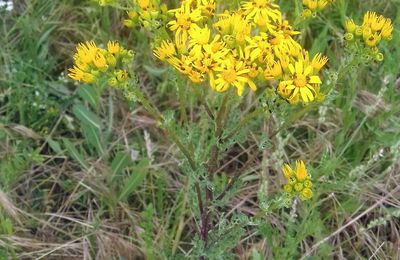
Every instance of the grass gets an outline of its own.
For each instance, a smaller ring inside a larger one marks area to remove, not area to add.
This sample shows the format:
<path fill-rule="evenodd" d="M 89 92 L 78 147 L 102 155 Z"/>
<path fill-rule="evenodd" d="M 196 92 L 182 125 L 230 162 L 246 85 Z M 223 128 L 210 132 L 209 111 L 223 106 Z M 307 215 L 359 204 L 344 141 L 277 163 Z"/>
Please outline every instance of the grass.
<path fill-rule="evenodd" d="M 102 43 L 112 39 L 122 40 L 124 46 L 137 52 L 133 69 L 137 73 L 138 81 L 152 101 L 162 111 L 178 111 L 175 116 L 196 123 L 199 129 L 188 134 L 197 147 L 201 147 L 207 122 L 199 119 L 196 100 L 184 90 L 181 94 L 188 104 L 188 110 L 179 110 L 175 88 L 176 78 L 170 69 L 164 68 L 152 58 L 149 40 L 143 32 L 125 29 L 120 23 L 123 14 L 110 8 L 101 8 L 90 2 L 62 0 L 58 1 L 33 0 L 29 1 L 14 1 L 15 9 L 11 12 L 0 10 L 0 259 L 165 259 L 183 258 L 192 254 L 192 240 L 196 227 L 187 178 L 181 171 L 182 157 L 177 147 L 165 139 L 155 120 L 137 103 L 127 104 L 118 92 L 108 91 L 96 99 L 96 91 L 88 86 L 76 86 L 64 76 L 71 63 L 71 55 L 77 42 L 92 39 Z M 236 138 L 242 142 L 232 147 L 222 162 L 224 166 L 218 180 L 222 186 L 235 170 L 241 169 L 240 182 L 236 192 L 220 210 L 229 218 L 234 212 L 253 217 L 259 211 L 260 194 L 264 194 L 267 201 L 280 191 L 284 180 L 279 171 L 283 163 L 298 158 L 307 160 L 315 185 L 312 201 L 293 203 L 289 208 L 273 211 L 260 229 L 248 224 L 232 253 L 239 259 L 400 259 L 400 129 L 399 36 L 400 12 L 398 0 L 372 1 L 350 1 L 338 0 L 334 7 L 308 23 L 303 31 L 302 44 L 313 52 L 323 51 L 330 57 L 330 67 L 323 77 L 329 83 L 344 61 L 342 34 L 344 17 L 360 19 L 365 11 L 372 10 L 394 19 L 395 29 L 393 40 L 384 46 L 385 61 L 353 68 L 341 78 L 323 104 L 302 109 L 276 105 L 269 116 L 259 116 L 244 126 L 251 133 L 245 136 L 241 130 Z M 290 20 L 301 1 L 281 1 Z M 253 104 L 250 96 L 241 105 L 243 111 L 252 109 Z M 269 138 L 288 118 L 293 121 L 270 139 Z M 248 158 L 256 159 L 246 165 Z"/>

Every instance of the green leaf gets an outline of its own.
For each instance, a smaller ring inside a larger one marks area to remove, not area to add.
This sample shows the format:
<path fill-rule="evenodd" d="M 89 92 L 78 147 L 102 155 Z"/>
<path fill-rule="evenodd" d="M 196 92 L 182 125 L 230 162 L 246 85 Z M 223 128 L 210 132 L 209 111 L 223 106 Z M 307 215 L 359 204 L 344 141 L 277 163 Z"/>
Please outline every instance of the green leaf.
<path fill-rule="evenodd" d="M 90 167 L 89 166 L 85 161 L 84 158 L 78 151 L 70 141 L 66 139 L 64 139 L 64 144 L 70 156 L 77 161 L 78 161 L 84 170 L 89 171 Z"/>
<path fill-rule="evenodd" d="M 94 87 L 89 85 L 83 85 L 78 87 L 77 92 L 80 97 L 87 102 L 95 109 L 98 107 L 99 102 L 99 98 L 97 93 Z"/>
<path fill-rule="evenodd" d="M 47 141 L 52 150 L 57 153 L 61 153 L 61 147 L 59 143 L 59 142 L 52 140 L 54 139 L 49 138 Z"/>
<path fill-rule="evenodd" d="M 78 104 L 73 107 L 73 112 L 76 116 L 81 122 L 82 123 L 91 125 L 100 131 L 101 129 L 101 122 L 97 115 L 92 112 L 82 105 Z"/>
<path fill-rule="evenodd" d="M 127 153 L 123 152 L 120 152 L 116 154 L 111 164 L 112 173 L 111 174 L 111 182 L 116 175 L 120 174 L 125 167 L 126 167 L 132 162 L 129 155 Z"/>
<path fill-rule="evenodd" d="M 148 160 L 147 158 L 142 160 L 137 164 L 137 165 L 131 168 L 131 174 L 125 182 L 125 184 L 119 195 L 119 200 L 125 200 L 143 181 L 147 175 L 148 171 Z"/>
<path fill-rule="evenodd" d="M 315 55 L 317 53 L 324 53 L 328 46 L 328 26 L 325 26 L 323 30 L 320 33 L 315 39 L 313 42 L 312 49 L 311 47 L 310 53 L 311 55 Z"/>
<path fill-rule="evenodd" d="M 100 131 L 97 129 L 92 125 L 84 123 L 82 123 L 81 126 L 83 132 L 85 136 L 85 138 L 89 145 L 90 145 L 95 148 L 98 153 L 99 154 L 103 155 L 105 152 L 104 148 L 103 147 L 102 138 L 100 134 Z"/>
<path fill-rule="evenodd" d="M 165 68 L 154 68 L 147 65 L 144 65 L 145 70 L 151 75 L 154 76 L 158 77 L 165 73 L 167 69 Z"/>
<path fill-rule="evenodd" d="M 257 249 L 253 248 L 251 258 L 253 260 L 261 260 L 265 259 L 260 252 L 257 251 Z"/>

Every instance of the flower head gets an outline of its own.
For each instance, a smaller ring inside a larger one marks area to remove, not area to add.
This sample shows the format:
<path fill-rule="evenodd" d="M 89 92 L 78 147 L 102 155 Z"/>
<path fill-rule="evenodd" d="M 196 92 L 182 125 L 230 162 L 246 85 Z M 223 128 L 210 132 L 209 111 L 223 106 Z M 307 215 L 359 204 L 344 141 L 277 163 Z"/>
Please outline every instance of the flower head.
<path fill-rule="evenodd" d="M 301 199 L 306 200 L 313 196 L 311 178 L 306 169 L 304 162 L 300 160 L 296 161 L 296 167 L 294 171 L 288 164 L 284 165 L 282 169 L 283 174 L 288 183 L 284 186 L 284 190 L 287 194 L 292 196 L 296 195 L 300 196 Z"/>
<path fill-rule="evenodd" d="M 246 85 L 253 91 L 257 90 L 256 82 L 270 80 L 279 80 L 278 93 L 290 103 L 296 103 L 301 100 L 305 103 L 314 101 L 322 82 L 317 73 L 326 65 L 327 58 L 320 53 L 311 60 L 303 54 L 307 53 L 293 37 L 301 33 L 295 30 L 287 20 L 282 19 L 282 14 L 279 7 L 274 0 L 252 0 L 242 1 L 239 8 L 235 10 L 226 10 L 221 13 L 216 13 L 217 21 L 212 23 L 211 14 L 217 11 L 215 0 L 183 0 L 178 8 L 166 12 L 174 15 L 167 24 L 169 28 L 173 33 L 171 41 L 165 40 L 153 50 L 154 56 L 172 65 L 175 69 L 195 83 L 207 81 L 212 89 L 220 92 L 224 92 L 231 87 L 235 87 L 239 96 L 243 95 Z M 319 7 L 324 6 L 328 0 L 320 0 Z"/>
<path fill-rule="evenodd" d="M 67 71 L 69 71 L 68 76 L 74 80 L 79 82 L 92 83 L 103 77 L 108 78 L 107 82 L 111 85 L 114 86 L 125 81 L 127 77 L 127 71 L 116 68 L 119 64 L 127 64 L 132 56 L 131 52 L 126 50 L 116 41 L 109 41 L 107 45 L 107 49 L 100 48 L 92 41 L 89 42 L 79 43 L 76 48 L 76 52 L 73 57 L 75 65 Z"/>
<path fill-rule="evenodd" d="M 362 39 L 363 44 L 372 50 L 383 40 L 390 40 L 392 36 L 393 29 L 393 25 L 391 19 L 390 19 L 371 11 L 369 11 L 364 14 L 362 25 L 358 25 L 351 19 L 345 20 L 345 28 L 347 32 L 345 39 L 350 42 L 354 40 L 354 38 L 358 39 Z"/>
<path fill-rule="evenodd" d="M 163 41 L 159 47 L 155 48 L 155 49 L 153 52 L 156 57 L 161 60 L 165 60 L 165 59 L 173 57 L 176 53 L 175 45 L 169 41 Z"/>
<path fill-rule="evenodd" d="M 313 66 L 301 59 L 295 62 L 288 65 L 289 72 L 286 80 L 281 81 L 278 88 L 278 92 L 291 103 L 297 103 L 301 99 L 304 103 L 308 103 L 313 101 L 318 93 L 319 87 L 322 83 L 321 78 L 317 75 L 315 75 L 315 71 L 313 70 Z"/>
<path fill-rule="evenodd" d="M 199 26 L 195 23 L 202 19 L 201 10 L 199 9 L 192 9 L 191 6 L 192 1 L 187 0 L 182 3 L 180 8 L 169 11 L 174 14 L 176 19 L 168 23 L 170 30 L 175 31 L 175 38 L 176 44 L 178 48 L 182 48 L 186 44 L 188 37 L 189 31 Z"/>
<path fill-rule="evenodd" d="M 109 41 L 107 44 L 108 52 L 112 54 L 116 54 L 119 53 L 119 52 L 121 48 L 120 49 L 120 44 L 118 42 L 114 41 Z"/>
<path fill-rule="evenodd" d="M 260 20 L 263 19 L 267 21 L 270 19 L 274 21 L 278 21 L 280 20 L 282 15 L 278 7 L 278 5 L 274 4 L 273 5 L 274 0 L 253 0 L 249 1 L 245 1 L 241 3 L 243 9 L 247 19 L 253 19 L 256 23 Z"/>
<path fill-rule="evenodd" d="M 214 87 L 217 91 L 222 92 L 226 91 L 230 86 L 235 86 L 237 89 L 237 93 L 240 97 L 243 93 L 245 85 L 248 84 L 250 88 L 254 91 L 258 88 L 250 78 L 245 75 L 251 71 L 248 69 L 244 68 L 244 64 L 243 61 L 238 61 L 231 59 L 224 62 L 219 68 L 215 69 L 218 72 Z"/>

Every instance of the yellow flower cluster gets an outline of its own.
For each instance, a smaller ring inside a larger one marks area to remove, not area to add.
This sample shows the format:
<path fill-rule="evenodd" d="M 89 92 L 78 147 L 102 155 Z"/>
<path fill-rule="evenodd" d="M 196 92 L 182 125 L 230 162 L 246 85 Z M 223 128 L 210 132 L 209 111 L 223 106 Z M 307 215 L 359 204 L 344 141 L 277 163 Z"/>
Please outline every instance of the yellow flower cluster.
<path fill-rule="evenodd" d="M 107 49 L 100 48 L 92 41 L 89 42 L 79 43 L 76 48 L 76 52 L 73 57 L 74 61 L 74 67 L 69 69 L 69 77 L 79 82 L 92 83 L 101 78 L 107 80 L 110 86 L 115 86 L 125 82 L 128 74 L 127 71 L 121 68 L 127 65 L 133 59 L 133 52 L 127 50 L 120 46 L 119 42 L 109 41 L 107 45 Z"/>
<path fill-rule="evenodd" d="M 145 29 L 150 30 L 154 29 L 160 26 L 159 19 L 164 19 L 164 15 L 167 11 L 167 6 L 164 4 L 159 5 L 159 0 L 135 0 L 135 5 L 133 9 L 127 12 L 127 18 L 123 22 L 124 25 L 128 27 L 132 27 L 139 24 L 145 28 Z"/>
<path fill-rule="evenodd" d="M 381 40 L 389 40 L 392 38 L 393 26 L 391 19 L 385 17 L 381 15 L 378 15 L 374 12 L 369 11 L 365 13 L 362 25 L 356 25 L 352 18 L 345 21 L 345 28 L 347 32 L 345 36 L 345 40 L 352 41 L 358 38 L 363 40 L 364 46 L 371 48 L 375 48 L 379 44 Z"/>
<path fill-rule="evenodd" d="M 284 175 L 288 183 L 284 186 L 284 190 L 288 195 L 293 196 L 297 195 L 303 200 L 309 199 L 313 196 L 312 187 L 312 183 L 311 178 L 306 169 L 304 162 L 300 160 L 296 161 L 296 167 L 294 172 L 291 167 L 286 163 L 282 169 L 283 175 Z"/>
<path fill-rule="evenodd" d="M 308 53 L 292 37 L 300 33 L 293 29 L 287 20 L 282 19 L 282 14 L 278 5 L 272 0 L 254 0 L 242 2 L 240 8 L 213 15 L 217 9 L 215 0 L 184 0 L 179 8 L 167 11 L 174 16 L 168 23 L 168 27 L 174 34 L 173 40 L 163 40 L 154 50 L 154 54 L 157 58 L 170 64 L 181 73 L 185 75 L 193 82 L 197 83 L 208 81 L 212 89 L 222 93 L 231 87 L 235 87 L 239 96 L 243 95 L 246 85 L 255 92 L 257 87 L 255 82 L 270 81 L 279 81 L 278 93 L 290 103 L 296 103 L 301 99 L 304 103 L 313 102 L 318 95 L 321 82 L 318 73 L 328 60 L 319 53 L 310 61 Z"/>
<path fill-rule="evenodd" d="M 336 0 L 302 0 L 302 2 L 305 8 L 302 13 L 302 16 L 307 18 L 308 17 L 312 16 L 315 12 L 320 11 L 324 9 L 331 4 L 332 4 L 336 2 Z"/>

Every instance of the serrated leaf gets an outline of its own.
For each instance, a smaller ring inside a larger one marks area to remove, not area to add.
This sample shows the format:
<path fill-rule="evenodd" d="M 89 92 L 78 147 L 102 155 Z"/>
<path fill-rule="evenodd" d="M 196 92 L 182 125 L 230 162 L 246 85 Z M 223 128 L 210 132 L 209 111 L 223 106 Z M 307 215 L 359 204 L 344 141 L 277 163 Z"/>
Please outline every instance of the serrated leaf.
<path fill-rule="evenodd" d="M 64 140 L 64 145 L 66 148 L 68 153 L 74 160 L 78 161 L 84 170 L 89 171 L 90 167 L 89 166 L 85 161 L 84 158 L 74 146 L 69 140 L 65 139 Z"/>
<path fill-rule="evenodd" d="M 92 112 L 82 105 L 78 104 L 73 106 L 73 112 L 78 119 L 84 124 L 88 124 L 91 125 L 100 131 L 101 129 L 101 122 L 97 115 Z"/>
<path fill-rule="evenodd" d="M 87 85 L 83 85 L 78 87 L 77 92 L 80 97 L 87 102 L 94 108 L 96 108 L 98 107 L 99 99 L 98 95 L 94 87 Z"/>
<path fill-rule="evenodd" d="M 117 175 L 121 173 L 123 169 L 129 165 L 132 162 L 130 158 L 129 154 L 128 154 L 124 152 L 120 152 L 116 154 L 111 164 L 111 170 L 112 168 L 111 176 L 111 180 Z"/>
<path fill-rule="evenodd" d="M 143 159 L 143 160 L 139 162 L 136 166 L 131 168 L 131 175 L 125 180 L 125 184 L 121 191 L 119 195 L 119 200 L 125 200 L 143 181 L 147 175 L 148 171 L 148 159 Z"/>
<path fill-rule="evenodd" d="M 100 136 L 100 131 L 91 125 L 84 123 L 82 123 L 81 126 L 83 132 L 85 136 L 85 138 L 89 145 L 90 145 L 95 148 L 98 153 L 102 155 L 105 153 L 103 146 L 102 139 L 101 134 Z"/>

